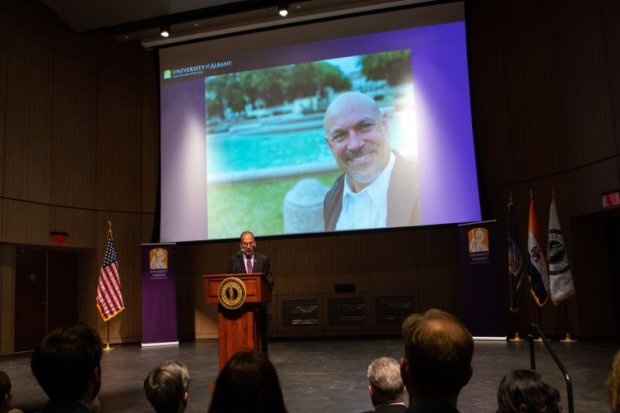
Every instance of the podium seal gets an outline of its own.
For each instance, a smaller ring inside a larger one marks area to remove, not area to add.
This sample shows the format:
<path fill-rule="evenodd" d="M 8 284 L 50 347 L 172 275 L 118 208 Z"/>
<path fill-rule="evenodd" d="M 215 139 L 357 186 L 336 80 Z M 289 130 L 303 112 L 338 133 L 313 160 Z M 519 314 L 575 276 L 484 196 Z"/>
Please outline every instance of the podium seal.
<path fill-rule="evenodd" d="M 227 309 L 232 310 L 238 309 L 245 303 L 246 295 L 246 287 L 242 280 L 236 277 L 228 277 L 221 282 L 218 291 L 218 298 L 221 305 Z"/>

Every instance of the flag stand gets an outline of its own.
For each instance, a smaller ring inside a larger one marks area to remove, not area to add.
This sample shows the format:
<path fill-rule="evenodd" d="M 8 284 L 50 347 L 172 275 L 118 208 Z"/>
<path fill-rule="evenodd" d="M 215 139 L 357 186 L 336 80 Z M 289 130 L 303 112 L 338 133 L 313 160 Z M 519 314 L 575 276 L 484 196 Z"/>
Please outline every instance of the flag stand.
<path fill-rule="evenodd" d="M 110 351 L 114 349 L 110 347 L 109 332 L 109 321 L 107 321 L 105 322 L 106 326 L 106 344 L 104 350 L 105 351 Z"/>
<path fill-rule="evenodd" d="M 567 330 L 566 334 L 564 338 L 560 340 L 560 342 L 565 343 L 574 343 L 578 341 L 578 340 L 572 338 L 569 333 L 570 329 L 570 325 L 569 321 L 567 305 L 566 301 L 564 301 L 564 313 L 566 325 L 566 330 Z"/>
<path fill-rule="evenodd" d="M 526 341 L 520 337 L 519 332 L 515 332 L 514 337 L 510 338 L 509 341 L 512 342 L 521 342 Z"/>
<path fill-rule="evenodd" d="M 518 331 L 515 331 L 514 337 L 511 338 L 507 341 L 514 342 L 521 342 L 525 341 L 525 340 L 521 338 Z M 514 325 L 516 330 L 518 330 L 518 313 L 513 313 Z"/>
<path fill-rule="evenodd" d="M 543 326 L 542 319 L 542 310 L 540 306 L 538 306 L 538 311 L 539 325 L 542 332 L 542 324 Z M 535 342 L 543 342 L 543 338 L 539 336 L 534 339 Z"/>

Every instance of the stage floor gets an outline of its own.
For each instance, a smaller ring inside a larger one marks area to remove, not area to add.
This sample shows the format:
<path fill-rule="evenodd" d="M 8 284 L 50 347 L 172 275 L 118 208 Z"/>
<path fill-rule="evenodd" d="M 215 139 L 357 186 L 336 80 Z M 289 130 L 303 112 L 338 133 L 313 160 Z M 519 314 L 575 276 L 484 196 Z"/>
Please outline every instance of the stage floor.
<path fill-rule="evenodd" d="M 269 346 L 270 357 L 278 372 L 289 412 L 357 413 L 372 408 L 367 390 L 366 369 L 371 359 L 386 355 L 399 359 L 403 350 L 401 339 L 364 339 L 272 341 Z M 180 360 L 189 366 L 191 378 L 188 412 L 206 412 L 210 399 L 209 384 L 215 381 L 218 363 L 217 342 L 206 340 L 181 344 L 177 346 L 142 348 L 138 345 L 115 345 L 113 350 L 105 353 L 102 362 L 103 381 L 100 397 L 103 413 L 138 412 L 151 412 L 142 387 L 144 378 L 150 369 L 165 360 Z M 497 386 L 502 376 L 511 369 L 528 369 L 530 364 L 528 343 L 486 342 L 476 340 L 473 364 L 474 374 L 470 383 L 462 391 L 458 406 L 461 412 L 495 412 Z M 617 343 L 583 341 L 571 344 L 556 342 L 549 343 L 560 356 L 572 378 L 575 407 L 575 412 L 608 412 L 609 406 L 604 384 Z M 0 358 L 0 368 L 9 374 L 13 383 L 13 406 L 29 411 L 38 410 L 45 402 L 46 398 L 30 371 L 28 354 Z M 559 389 L 562 395 L 563 412 L 568 412 L 566 385 L 561 374 L 542 343 L 536 343 L 537 369 L 547 381 Z"/>

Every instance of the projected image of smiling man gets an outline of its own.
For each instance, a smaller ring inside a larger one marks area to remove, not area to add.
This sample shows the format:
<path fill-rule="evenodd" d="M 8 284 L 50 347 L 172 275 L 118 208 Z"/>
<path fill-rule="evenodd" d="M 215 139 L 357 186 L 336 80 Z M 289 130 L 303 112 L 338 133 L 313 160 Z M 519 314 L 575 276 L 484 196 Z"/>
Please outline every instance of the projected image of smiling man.
<path fill-rule="evenodd" d="M 325 140 L 343 174 L 339 176 L 326 196 L 324 202 L 324 218 L 325 230 L 340 230 L 418 225 L 420 218 L 416 187 L 414 166 L 397 152 L 390 149 L 388 119 L 379 109 L 375 101 L 370 96 L 357 92 L 347 92 L 337 96 L 329 105 L 324 116 Z"/>

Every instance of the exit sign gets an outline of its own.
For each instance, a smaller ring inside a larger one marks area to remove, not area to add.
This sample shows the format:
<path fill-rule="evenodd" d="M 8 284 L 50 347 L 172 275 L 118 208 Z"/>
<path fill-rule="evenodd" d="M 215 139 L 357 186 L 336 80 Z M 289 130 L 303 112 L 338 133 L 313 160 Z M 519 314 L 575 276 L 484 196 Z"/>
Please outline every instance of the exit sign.
<path fill-rule="evenodd" d="M 602 202 L 603 208 L 611 208 L 615 207 L 620 206 L 620 190 L 616 190 L 611 192 L 603 193 L 602 196 Z"/>

